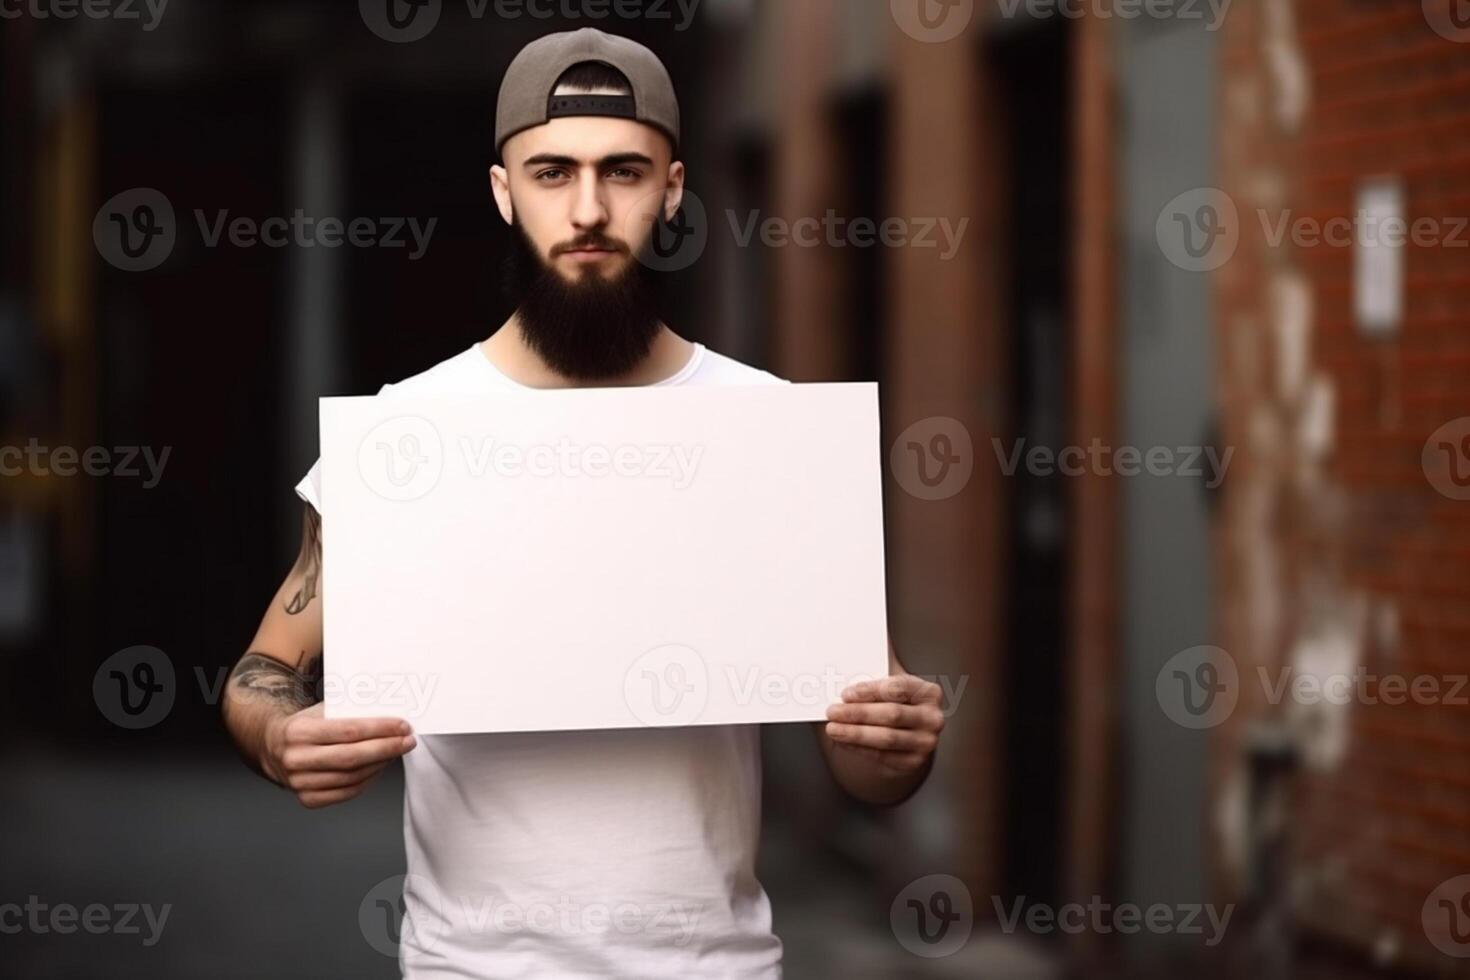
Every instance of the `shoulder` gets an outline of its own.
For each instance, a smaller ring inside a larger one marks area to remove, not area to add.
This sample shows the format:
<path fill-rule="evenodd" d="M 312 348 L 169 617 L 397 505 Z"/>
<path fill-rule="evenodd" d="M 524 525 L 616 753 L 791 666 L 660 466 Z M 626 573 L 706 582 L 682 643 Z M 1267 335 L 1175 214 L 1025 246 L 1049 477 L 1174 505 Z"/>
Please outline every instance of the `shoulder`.
<path fill-rule="evenodd" d="M 378 394 L 403 393 L 451 393 L 482 390 L 485 386 L 488 363 L 484 361 L 477 344 L 472 346 L 418 373 L 397 381 L 384 385 Z"/>
<path fill-rule="evenodd" d="M 691 384 L 753 385 L 774 384 L 790 384 L 788 380 L 771 373 L 705 347 L 698 367 L 690 379 Z"/>

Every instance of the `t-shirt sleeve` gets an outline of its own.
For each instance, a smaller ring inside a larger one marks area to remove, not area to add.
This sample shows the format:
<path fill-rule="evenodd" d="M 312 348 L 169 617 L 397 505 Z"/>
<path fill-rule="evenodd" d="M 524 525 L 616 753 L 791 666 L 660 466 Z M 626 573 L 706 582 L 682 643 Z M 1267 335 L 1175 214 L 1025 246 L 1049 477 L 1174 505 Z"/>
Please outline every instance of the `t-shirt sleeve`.
<path fill-rule="evenodd" d="M 321 510 L 321 492 L 320 488 L 321 474 L 321 462 L 319 458 L 312 466 L 307 474 L 295 487 L 295 492 L 300 499 L 309 504 L 320 514 Z"/>
<path fill-rule="evenodd" d="M 296 495 L 303 501 L 311 505 L 318 514 L 322 514 L 321 471 L 321 461 L 319 457 L 313 464 L 308 472 L 294 487 Z M 389 392 L 393 385 L 385 384 L 377 394 L 382 395 Z"/>

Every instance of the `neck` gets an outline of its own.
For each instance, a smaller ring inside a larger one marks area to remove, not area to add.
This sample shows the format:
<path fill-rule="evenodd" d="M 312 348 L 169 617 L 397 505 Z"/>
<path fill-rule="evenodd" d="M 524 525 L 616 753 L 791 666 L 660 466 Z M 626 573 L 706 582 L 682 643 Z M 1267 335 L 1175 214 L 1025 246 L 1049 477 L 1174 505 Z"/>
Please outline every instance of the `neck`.
<path fill-rule="evenodd" d="M 517 383 L 537 388 L 609 387 L 642 386 L 656 383 L 673 375 L 685 366 L 692 354 L 694 345 L 662 324 L 646 357 L 632 370 L 624 374 L 590 383 L 567 378 L 554 370 L 527 343 L 517 316 L 513 314 L 496 332 L 478 345 L 482 354 L 500 371 Z"/>

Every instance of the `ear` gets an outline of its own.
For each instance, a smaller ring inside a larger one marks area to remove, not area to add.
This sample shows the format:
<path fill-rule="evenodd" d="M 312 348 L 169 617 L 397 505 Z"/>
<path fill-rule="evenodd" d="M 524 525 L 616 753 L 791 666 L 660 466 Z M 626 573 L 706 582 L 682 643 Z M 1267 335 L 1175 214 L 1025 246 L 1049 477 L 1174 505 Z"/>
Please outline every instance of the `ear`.
<path fill-rule="evenodd" d="M 679 209 L 684 194 L 685 178 L 685 167 L 681 161 L 675 161 L 670 164 L 667 186 L 664 197 L 663 214 L 665 221 L 671 221 L 674 215 Z"/>
<path fill-rule="evenodd" d="M 489 170 L 491 189 L 499 211 L 504 221 L 508 224 L 512 224 L 514 219 L 513 206 L 508 181 L 508 173 L 502 165 L 493 165 Z"/>

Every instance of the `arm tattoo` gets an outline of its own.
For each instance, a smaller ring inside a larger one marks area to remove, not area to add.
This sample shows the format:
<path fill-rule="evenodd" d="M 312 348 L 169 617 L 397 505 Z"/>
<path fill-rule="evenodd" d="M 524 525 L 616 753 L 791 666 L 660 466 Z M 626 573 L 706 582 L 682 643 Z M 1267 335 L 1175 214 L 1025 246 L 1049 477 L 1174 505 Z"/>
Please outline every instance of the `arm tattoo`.
<path fill-rule="evenodd" d="M 266 700 L 294 710 L 307 708 L 323 699 L 322 687 L 323 671 L 322 659 L 319 654 L 308 658 L 304 656 L 299 669 L 263 654 L 251 652 L 243 656 L 232 673 L 231 682 L 237 698 Z"/>
<path fill-rule="evenodd" d="M 302 585 L 286 605 L 285 610 L 289 615 L 298 615 L 317 597 L 322 563 L 321 524 L 320 517 L 316 510 L 308 504 L 305 508 L 302 548 L 295 567 L 302 575 Z"/>

